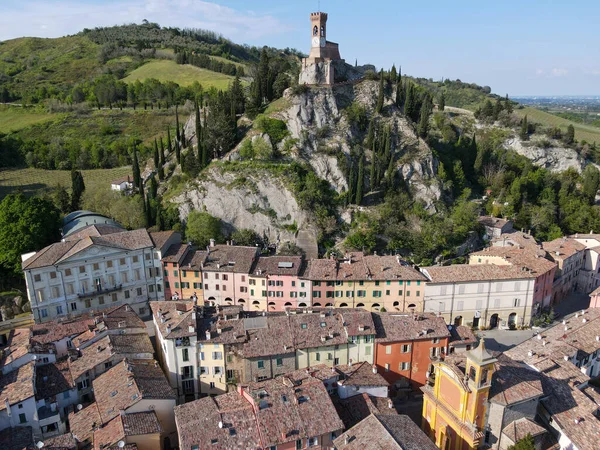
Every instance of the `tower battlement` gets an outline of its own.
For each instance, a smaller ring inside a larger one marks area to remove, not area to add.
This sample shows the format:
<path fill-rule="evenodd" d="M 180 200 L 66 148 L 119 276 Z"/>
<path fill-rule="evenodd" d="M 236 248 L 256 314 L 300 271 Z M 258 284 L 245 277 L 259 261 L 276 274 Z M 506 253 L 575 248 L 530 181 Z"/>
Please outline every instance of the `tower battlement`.
<path fill-rule="evenodd" d="M 326 21 L 327 20 L 328 14 L 324 12 L 314 12 L 310 14 L 311 20 L 317 20 L 320 18 Z"/>

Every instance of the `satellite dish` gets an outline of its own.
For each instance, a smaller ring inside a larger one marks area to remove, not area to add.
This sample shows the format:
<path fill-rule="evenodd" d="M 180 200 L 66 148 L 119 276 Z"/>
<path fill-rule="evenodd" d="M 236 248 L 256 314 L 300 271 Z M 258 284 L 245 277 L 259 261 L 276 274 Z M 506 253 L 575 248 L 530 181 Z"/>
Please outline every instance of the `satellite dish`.
<path fill-rule="evenodd" d="M 79 411 L 83 408 L 82 404 L 78 404 L 77 406 L 77 410 Z"/>
<path fill-rule="evenodd" d="M 123 448 L 125 446 L 125 442 L 121 440 L 122 441 L 119 441 L 117 445 L 118 445 L 119 448 Z"/>
<path fill-rule="evenodd" d="M 40 449 L 44 447 L 44 443 L 41 441 L 39 441 L 35 444 L 38 449 Z"/>
<path fill-rule="evenodd" d="M 223 422 L 220 421 L 218 424 L 218 426 L 221 430 L 223 427 Z"/>
<path fill-rule="evenodd" d="M 33 355 L 32 358 L 34 361 L 37 360 L 37 355 Z"/>

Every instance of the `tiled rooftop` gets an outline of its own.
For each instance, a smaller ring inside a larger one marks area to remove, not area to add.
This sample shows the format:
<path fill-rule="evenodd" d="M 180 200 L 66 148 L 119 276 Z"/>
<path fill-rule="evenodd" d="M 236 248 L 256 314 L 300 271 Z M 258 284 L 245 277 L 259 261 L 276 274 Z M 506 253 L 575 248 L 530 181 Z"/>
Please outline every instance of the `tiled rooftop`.
<path fill-rule="evenodd" d="M 525 417 L 514 421 L 505 427 L 502 431 L 508 438 L 514 442 L 516 442 L 524 438 L 529 434 L 534 437 L 547 432 L 545 428 L 528 418 Z"/>
<path fill-rule="evenodd" d="M 344 450 L 382 449 L 415 450 L 438 450 L 431 439 L 406 415 L 386 415 L 372 414 L 334 440 L 335 449 Z"/>
<path fill-rule="evenodd" d="M 493 246 L 512 246 L 524 248 L 541 248 L 540 244 L 536 241 L 534 237 L 527 233 L 520 231 L 514 231 L 507 233 L 503 233 L 499 238 L 495 238 L 491 241 Z"/>
<path fill-rule="evenodd" d="M 80 411 L 75 408 L 75 410 L 69 412 L 68 418 L 71 432 L 78 442 L 82 443 L 85 442 L 91 442 L 92 440 L 94 428 L 101 426 L 102 422 L 97 406 L 96 402 L 93 402 L 85 407 Z"/>
<path fill-rule="evenodd" d="M 0 349 L 0 367 L 1 367 L 26 355 L 28 352 L 30 340 L 32 333 L 29 328 L 18 328 L 10 331 L 8 335 L 6 345 Z"/>
<path fill-rule="evenodd" d="M 329 259 L 313 259 L 309 261 L 308 267 L 305 273 L 306 278 L 310 280 L 319 280 L 323 281 L 332 280 L 336 280 L 337 276 L 337 261 L 331 258 Z"/>
<path fill-rule="evenodd" d="M 25 426 L 19 426 L 12 428 L 9 427 L 0 431 L 0 448 L 10 450 L 34 450 L 33 431 L 31 427 Z"/>
<path fill-rule="evenodd" d="M 477 338 L 470 327 L 461 325 L 459 326 L 452 326 L 450 331 L 451 337 L 449 343 L 450 346 L 457 345 L 464 345 L 473 344 L 477 343 Z"/>
<path fill-rule="evenodd" d="M 194 301 L 155 301 L 150 303 L 154 319 L 163 338 L 172 339 L 184 337 L 196 337 L 196 330 L 197 324 L 194 315 Z M 194 328 L 190 332 L 190 326 Z"/>
<path fill-rule="evenodd" d="M 256 383 L 250 383 L 248 387 L 243 388 L 254 400 L 256 411 L 257 421 L 264 447 L 272 446 L 329 433 L 343 429 L 343 423 L 339 417 L 323 383 L 317 379 L 308 380 L 300 386 L 296 387 L 285 381 L 285 376 L 274 379 Z"/>
<path fill-rule="evenodd" d="M 303 264 L 303 258 L 300 256 L 267 256 L 269 257 L 260 256 L 257 261 L 257 263 L 253 271 L 254 275 L 259 275 L 268 276 L 278 275 L 297 276 L 301 275 L 301 271 Z M 291 268 L 286 266 L 291 265 Z M 283 265 L 286 267 L 281 267 Z"/>
<path fill-rule="evenodd" d="M 102 450 L 115 444 L 122 440 L 125 441 L 125 434 L 121 415 L 120 414 L 93 432 L 93 438 L 94 450 Z"/>
<path fill-rule="evenodd" d="M 126 410 L 143 399 L 175 399 L 175 395 L 158 364 L 153 362 L 147 363 L 131 363 L 124 359 L 93 381 L 94 393 L 102 421 L 106 423 L 118 415 L 120 410 Z"/>
<path fill-rule="evenodd" d="M 65 357 L 53 363 L 36 366 L 36 400 L 41 400 L 53 397 L 66 391 L 74 388 L 75 385 L 69 369 L 68 359 Z"/>
<path fill-rule="evenodd" d="M 123 231 L 97 236 L 89 236 L 83 237 L 79 240 L 71 240 L 63 242 L 57 242 L 41 250 L 23 262 L 22 267 L 26 270 L 54 265 L 61 262 L 83 250 L 94 245 L 98 245 L 126 250 L 133 250 L 153 247 L 154 245 L 146 229 L 139 229 L 131 231 Z"/>
<path fill-rule="evenodd" d="M 531 270 L 534 274 L 538 276 L 550 271 L 556 267 L 556 263 L 546 259 L 546 251 L 536 247 L 521 248 L 513 247 L 504 247 L 492 246 L 471 254 L 475 258 L 480 257 L 493 256 L 501 258 L 511 265 L 520 268 L 524 267 Z"/>
<path fill-rule="evenodd" d="M 71 432 L 48 438 L 44 438 L 44 450 L 77 450 L 77 443 Z"/>
<path fill-rule="evenodd" d="M 489 401 L 495 403 L 507 406 L 527 400 L 540 397 L 544 395 L 540 377 L 536 372 L 517 363 L 504 355 L 500 355 L 496 364 L 496 369 L 493 375 L 492 384 L 489 395 Z"/>
<path fill-rule="evenodd" d="M 204 251 L 197 250 L 188 252 L 184 258 L 181 262 L 180 270 L 201 271 L 208 252 Z"/>
<path fill-rule="evenodd" d="M 490 264 L 471 265 L 465 264 L 456 264 L 448 266 L 432 266 L 422 268 L 422 271 L 431 278 L 431 283 L 475 282 L 480 281 L 509 280 L 535 278 L 538 276 L 514 266 L 498 266 Z"/>
<path fill-rule="evenodd" d="M 426 281 L 427 279 L 421 272 L 417 270 L 408 263 L 396 256 L 385 256 L 372 255 L 364 257 L 364 259 L 372 280 L 409 280 Z"/>
<path fill-rule="evenodd" d="M 133 436 L 151 434 L 160 433 L 163 431 L 155 411 L 146 411 L 142 412 L 129 413 L 121 417 L 123 422 L 124 431 L 126 436 Z"/>
<path fill-rule="evenodd" d="M 544 242 L 542 245 L 543 249 L 547 251 L 550 257 L 554 260 L 563 260 L 568 258 L 576 254 L 585 250 L 585 245 L 580 243 L 573 239 L 567 238 L 559 238 L 549 242 Z"/>
<path fill-rule="evenodd" d="M 489 227 L 499 228 L 500 229 L 507 225 L 510 221 L 506 219 L 499 218 L 491 216 L 481 216 L 478 218 L 478 222 L 483 225 Z"/>
<path fill-rule="evenodd" d="M 375 342 L 384 343 L 401 342 L 422 339 L 445 338 L 450 338 L 450 333 L 447 327 L 444 319 L 431 314 L 422 314 L 416 315 L 389 313 L 373 313 L 373 319 L 377 333 Z"/>
<path fill-rule="evenodd" d="M 288 317 L 284 316 L 271 316 L 265 321 L 267 326 L 265 328 L 247 329 L 246 332 L 247 339 L 238 352 L 246 358 L 295 353 L 294 336 L 291 329 Z"/>
<path fill-rule="evenodd" d="M 171 245 L 165 253 L 162 258 L 162 262 L 171 263 L 181 264 L 185 255 L 192 250 L 190 245 L 181 243 L 182 244 L 175 244 Z"/>
<path fill-rule="evenodd" d="M 13 405 L 21 402 L 29 398 L 34 396 L 34 362 L 32 361 L 6 374 L 0 374 L 0 411 L 6 410 L 6 404 Z"/>
<path fill-rule="evenodd" d="M 150 233 L 150 237 L 153 242 L 156 249 L 161 250 L 168 240 L 174 235 L 179 233 L 172 231 L 162 231 L 160 232 L 154 232 Z"/>
<path fill-rule="evenodd" d="M 347 430 L 372 414 L 387 414 L 394 415 L 398 414 L 395 408 L 390 406 L 391 400 L 386 398 L 381 398 L 369 396 L 366 392 L 362 394 L 343 399 L 337 397 L 333 397 L 334 405 Z"/>
<path fill-rule="evenodd" d="M 79 351 L 81 355 L 77 359 L 71 360 L 69 362 L 70 369 L 73 380 L 76 380 L 81 376 L 98 365 L 109 360 L 114 353 L 110 343 L 110 339 L 108 335 L 93 344 Z"/>
<path fill-rule="evenodd" d="M 367 362 L 362 362 L 350 365 L 340 365 L 336 366 L 336 370 L 341 374 L 340 381 L 341 384 L 347 386 L 389 386 L 389 384 L 377 370 L 373 371 L 373 365 Z"/>
<path fill-rule="evenodd" d="M 190 449 L 196 446 L 200 447 L 210 445 L 210 449 L 221 450 L 253 450 L 262 447 L 260 440 L 252 407 L 237 391 L 215 397 L 207 397 L 175 407 L 175 416 L 181 448 Z M 220 422 L 223 427 L 218 427 Z"/>
<path fill-rule="evenodd" d="M 213 272 L 227 272 L 248 274 L 251 272 L 257 253 L 257 248 L 253 247 L 234 246 L 222 245 L 217 245 L 213 247 L 209 247 L 209 253 L 206 257 L 204 264 L 203 270 Z"/>

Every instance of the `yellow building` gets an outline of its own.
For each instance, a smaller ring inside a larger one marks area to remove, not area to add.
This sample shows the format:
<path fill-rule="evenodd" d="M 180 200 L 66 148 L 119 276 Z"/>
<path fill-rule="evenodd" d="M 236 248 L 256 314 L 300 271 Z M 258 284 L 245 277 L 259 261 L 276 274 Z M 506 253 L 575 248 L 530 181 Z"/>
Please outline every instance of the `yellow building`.
<path fill-rule="evenodd" d="M 441 450 L 465 450 L 478 448 L 483 439 L 488 396 L 495 364 L 497 360 L 486 350 L 482 339 L 480 346 L 475 349 L 466 353 L 466 360 L 461 356 L 450 357 L 443 361 L 434 363 L 434 385 L 429 384 L 422 388 L 424 393 L 423 416 L 423 428 Z"/>

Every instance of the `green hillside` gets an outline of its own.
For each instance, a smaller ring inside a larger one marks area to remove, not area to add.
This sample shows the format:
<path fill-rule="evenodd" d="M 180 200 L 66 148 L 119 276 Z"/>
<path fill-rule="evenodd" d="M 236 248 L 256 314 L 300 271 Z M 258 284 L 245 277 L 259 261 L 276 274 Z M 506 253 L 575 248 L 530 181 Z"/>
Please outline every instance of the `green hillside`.
<path fill-rule="evenodd" d="M 180 65 L 171 60 L 152 60 L 132 71 L 128 76 L 123 79 L 126 83 L 131 83 L 138 80 L 143 81 L 147 79 L 153 78 L 163 82 L 171 81 L 183 86 L 189 86 L 197 81 L 205 88 L 213 87 L 224 90 L 233 81 L 234 77 L 193 66 L 188 64 Z"/>
<path fill-rule="evenodd" d="M 549 127 L 559 127 L 564 133 L 569 125 L 573 125 L 575 132 L 575 138 L 579 141 L 585 141 L 589 143 L 600 142 L 600 128 L 589 125 L 579 123 L 566 119 L 557 116 L 531 107 L 525 107 L 515 111 L 519 116 L 523 117 L 527 114 L 529 122 L 537 123 Z"/>
<path fill-rule="evenodd" d="M 37 110 L 29 109 L 30 108 L 25 109 L 17 107 L 9 107 L 4 105 L 0 105 L 0 133 L 6 133 L 20 130 L 29 126 L 45 122 L 54 118 L 57 114 L 52 114 Z"/>

